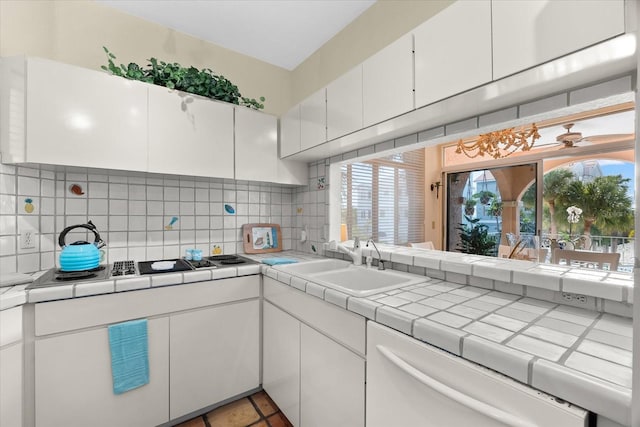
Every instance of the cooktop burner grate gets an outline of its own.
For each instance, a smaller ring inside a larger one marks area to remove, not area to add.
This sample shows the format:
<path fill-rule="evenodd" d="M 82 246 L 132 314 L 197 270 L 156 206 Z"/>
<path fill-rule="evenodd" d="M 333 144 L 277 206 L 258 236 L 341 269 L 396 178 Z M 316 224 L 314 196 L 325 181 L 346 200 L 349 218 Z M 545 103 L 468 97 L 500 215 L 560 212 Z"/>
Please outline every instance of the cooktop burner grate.
<path fill-rule="evenodd" d="M 54 273 L 54 279 L 58 281 L 63 281 L 83 279 L 96 277 L 98 273 L 106 268 L 103 266 L 99 266 L 93 269 L 77 271 L 65 271 L 58 268 Z"/>
<path fill-rule="evenodd" d="M 232 260 L 239 259 L 237 255 L 214 255 L 216 256 L 212 256 L 205 258 L 211 261 L 217 261 Z"/>

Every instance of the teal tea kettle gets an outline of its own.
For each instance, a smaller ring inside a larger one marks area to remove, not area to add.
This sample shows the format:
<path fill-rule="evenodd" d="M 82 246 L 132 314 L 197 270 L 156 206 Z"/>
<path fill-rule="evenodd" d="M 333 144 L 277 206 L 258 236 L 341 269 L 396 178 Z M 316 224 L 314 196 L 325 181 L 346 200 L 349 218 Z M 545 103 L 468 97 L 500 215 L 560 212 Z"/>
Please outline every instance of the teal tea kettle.
<path fill-rule="evenodd" d="M 107 244 L 101 238 L 95 225 L 90 221 L 86 224 L 76 225 L 65 228 L 60 235 L 58 242 L 62 250 L 59 258 L 61 270 L 70 272 L 75 271 L 91 270 L 98 267 L 100 263 L 101 253 L 99 249 Z M 67 245 L 65 241 L 66 235 L 72 230 L 78 228 L 84 228 L 89 230 L 95 234 L 95 241 L 91 243 L 84 241 L 77 241 Z"/>

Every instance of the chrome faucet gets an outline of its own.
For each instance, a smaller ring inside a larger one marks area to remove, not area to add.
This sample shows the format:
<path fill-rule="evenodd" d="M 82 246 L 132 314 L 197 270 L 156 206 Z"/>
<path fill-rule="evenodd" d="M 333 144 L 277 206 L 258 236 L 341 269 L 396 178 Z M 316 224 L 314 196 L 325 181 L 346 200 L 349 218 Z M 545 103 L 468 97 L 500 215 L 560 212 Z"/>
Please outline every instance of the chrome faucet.
<path fill-rule="evenodd" d="M 378 263 L 378 270 L 385 270 L 384 263 L 384 261 L 383 261 L 380 253 L 372 238 L 369 238 L 366 243 L 366 247 L 369 247 L 369 243 L 371 243 L 375 249 L 378 255 L 379 262 Z"/>
<path fill-rule="evenodd" d="M 354 237 L 353 250 L 350 250 L 341 244 L 337 244 L 337 249 L 351 256 L 354 265 L 362 265 L 362 250 L 359 237 Z"/>

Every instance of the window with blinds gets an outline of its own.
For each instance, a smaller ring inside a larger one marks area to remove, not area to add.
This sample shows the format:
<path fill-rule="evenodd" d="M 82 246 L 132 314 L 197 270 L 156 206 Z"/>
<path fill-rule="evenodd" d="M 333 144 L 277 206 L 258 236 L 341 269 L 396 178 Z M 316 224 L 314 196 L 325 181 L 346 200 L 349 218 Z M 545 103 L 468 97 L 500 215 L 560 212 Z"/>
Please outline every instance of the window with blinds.
<path fill-rule="evenodd" d="M 420 149 L 392 155 L 387 157 L 343 165 L 341 169 L 341 222 L 347 226 L 349 240 L 355 237 L 366 239 L 372 237 L 375 242 L 404 245 L 410 242 L 424 242 L 424 150 Z"/>

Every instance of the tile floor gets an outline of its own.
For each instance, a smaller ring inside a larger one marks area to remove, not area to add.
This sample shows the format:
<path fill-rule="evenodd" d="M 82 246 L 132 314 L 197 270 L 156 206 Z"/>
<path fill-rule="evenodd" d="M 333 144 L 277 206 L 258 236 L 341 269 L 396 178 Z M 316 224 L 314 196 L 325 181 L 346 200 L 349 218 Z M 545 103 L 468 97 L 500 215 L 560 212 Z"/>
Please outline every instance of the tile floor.
<path fill-rule="evenodd" d="M 285 427 L 292 427 L 292 425 L 267 394 L 266 392 L 260 391 L 248 397 L 237 400 L 203 415 L 187 421 L 176 426 L 177 427 Z"/>

